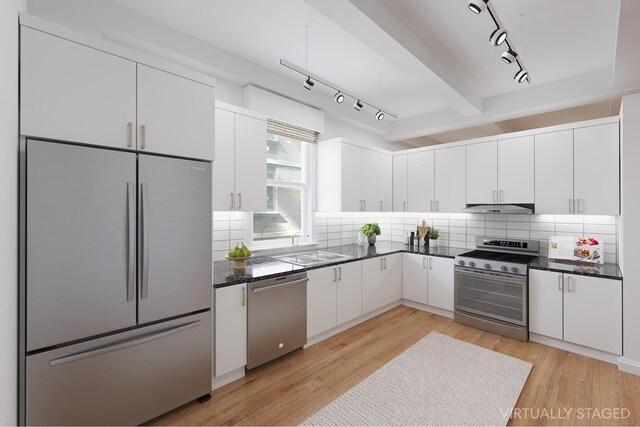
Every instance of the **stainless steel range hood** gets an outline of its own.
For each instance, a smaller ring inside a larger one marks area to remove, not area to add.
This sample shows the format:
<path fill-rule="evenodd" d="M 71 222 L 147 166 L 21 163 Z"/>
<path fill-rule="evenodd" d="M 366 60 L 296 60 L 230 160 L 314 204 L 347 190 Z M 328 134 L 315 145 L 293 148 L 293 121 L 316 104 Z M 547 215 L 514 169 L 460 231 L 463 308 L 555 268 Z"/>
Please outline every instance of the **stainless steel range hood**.
<path fill-rule="evenodd" d="M 469 213 L 500 214 L 530 214 L 534 213 L 534 205 L 532 204 L 519 205 L 509 204 L 489 204 L 485 205 L 468 205 L 464 210 L 465 213 Z"/>

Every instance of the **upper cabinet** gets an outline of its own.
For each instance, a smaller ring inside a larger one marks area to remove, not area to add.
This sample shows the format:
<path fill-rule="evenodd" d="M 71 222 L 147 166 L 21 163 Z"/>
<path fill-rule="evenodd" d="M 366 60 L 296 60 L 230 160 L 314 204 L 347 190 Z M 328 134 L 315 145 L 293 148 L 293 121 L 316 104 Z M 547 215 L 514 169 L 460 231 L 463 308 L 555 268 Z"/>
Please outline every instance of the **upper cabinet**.
<path fill-rule="evenodd" d="M 142 151 L 192 158 L 214 160 L 215 88 L 163 71 L 140 64 L 137 65 L 137 93 L 138 149 Z"/>
<path fill-rule="evenodd" d="M 392 204 L 391 186 L 392 176 L 391 156 L 377 151 L 367 149 L 344 142 L 339 138 L 318 143 L 317 150 L 317 211 L 368 212 L 377 212 L 391 210 Z"/>
<path fill-rule="evenodd" d="M 458 146 L 449 148 L 435 150 L 435 204 L 434 208 L 436 212 L 453 213 L 463 212 L 465 205 L 465 146 Z"/>
<path fill-rule="evenodd" d="M 566 130 L 535 135 L 535 210 L 537 214 L 573 214 L 573 192 L 574 188 L 573 177 L 573 144 L 574 130 Z"/>
<path fill-rule="evenodd" d="M 408 154 L 408 183 L 407 210 L 410 212 L 435 212 L 434 199 L 434 150 L 412 153 Z"/>
<path fill-rule="evenodd" d="M 99 49 L 27 27 L 21 26 L 21 61 L 20 78 L 21 100 L 21 134 L 26 136 L 193 158 L 214 160 L 214 122 L 215 90 L 212 86 L 124 58 Z"/>
<path fill-rule="evenodd" d="M 392 182 L 393 212 L 403 212 L 407 211 L 408 179 L 408 155 L 406 154 L 393 155 L 393 175 Z"/>
<path fill-rule="evenodd" d="M 267 165 L 266 142 L 267 135 L 266 118 L 259 114 L 237 107 L 225 104 L 224 108 L 215 108 L 216 120 L 215 136 L 216 142 L 216 159 L 213 169 L 213 211 L 244 211 L 259 212 L 267 210 Z"/>
<path fill-rule="evenodd" d="M 136 63 L 98 50 L 26 27 L 21 27 L 20 86 L 20 119 L 21 135 L 98 145 L 124 149 L 136 150 Z"/>
<path fill-rule="evenodd" d="M 498 166 L 497 162 L 498 158 L 497 153 L 497 140 L 483 143 L 466 145 L 466 204 L 490 204 L 498 202 L 497 195 L 497 170 Z"/>

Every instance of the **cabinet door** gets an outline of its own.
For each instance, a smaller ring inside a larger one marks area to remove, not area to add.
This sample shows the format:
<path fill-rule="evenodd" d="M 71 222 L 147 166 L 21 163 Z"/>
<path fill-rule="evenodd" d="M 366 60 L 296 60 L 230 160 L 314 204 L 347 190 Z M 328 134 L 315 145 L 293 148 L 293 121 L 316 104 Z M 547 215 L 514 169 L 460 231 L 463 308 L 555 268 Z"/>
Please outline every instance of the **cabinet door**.
<path fill-rule="evenodd" d="M 361 261 L 362 271 L 362 313 L 365 314 L 382 307 L 383 303 L 383 281 L 384 257 L 378 257 Z"/>
<path fill-rule="evenodd" d="M 498 141 L 498 197 L 499 203 L 534 203 L 534 136 L 526 136 L 524 137 L 514 138 Z"/>
<path fill-rule="evenodd" d="M 240 114 L 235 114 L 235 189 L 236 195 L 235 210 L 254 212 L 262 212 L 267 210 L 267 174 L 266 151 L 266 121 Z"/>
<path fill-rule="evenodd" d="M 337 301 L 337 323 L 338 325 L 359 317 L 362 313 L 362 292 L 361 267 L 359 262 L 353 262 L 344 264 L 338 266 Z"/>
<path fill-rule="evenodd" d="M 535 214 L 570 214 L 574 212 L 573 179 L 573 129 L 536 135 L 535 136 Z"/>
<path fill-rule="evenodd" d="M 135 150 L 136 102 L 136 63 L 101 51 L 25 27 L 21 27 L 20 84 L 20 123 L 22 135 Z"/>
<path fill-rule="evenodd" d="M 137 68 L 137 117 L 140 134 L 138 149 L 147 152 L 158 153 L 205 160 L 214 160 L 215 138 L 215 88 L 153 68 L 138 63 Z"/>
<path fill-rule="evenodd" d="M 380 185 L 380 203 L 379 210 L 382 211 L 388 212 L 392 211 L 393 195 L 392 183 L 393 179 L 392 168 L 392 155 L 379 154 L 380 168 L 380 173 L 379 177 Z"/>
<path fill-rule="evenodd" d="M 402 254 L 393 254 L 384 257 L 383 282 L 383 306 L 399 300 L 402 298 L 402 280 L 403 276 L 402 265 Z"/>
<path fill-rule="evenodd" d="M 465 177 L 465 146 L 460 146 L 435 151 L 435 198 L 436 202 L 435 207 L 436 212 L 453 213 L 464 212 L 466 196 Z"/>
<path fill-rule="evenodd" d="M 466 145 L 466 204 L 493 204 L 498 202 L 497 193 L 497 170 L 498 166 L 497 141 L 484 142 L 486 143 Z"/>
<path fill-rule="evenodd" d="M 228 211 L 233 210 L 236 202 L 235 199 L 235 113 L 222 109 L 216 109 L 216 124 L 215 131 L 216 159 L 213 165 L 213 211 Z"/>
<path fill-rule="evenodd" d="M 392 183 L 393 189 L 392 193 L 393 201 L 393 212 L 403 212 L 407 211 L 408 162 L 408 155 L 405 154 L 401 155 L 393 155 L 393 176 Z"/>
<path fill-rule="evenodd" d="M 564 313 L 564 339 L 571 342 L 615 354 L 622 354 L 622 281 L 569 274 L 565 274 Z"/>
<path fill-rule="evenodd" d="M 619 123 L 612 123 L 603 125 L 574 129 L 574 195 L 576 199 L 576 213 L 592 215 L 619 215 L 619 172 L 620 168 L 619 151 Z"/>
<path fill-rule="evenodd" d="M 341 196 L 341 212 L 355 212 L 363 210 L 362 197 L 362 153 L 363 149 L 349 144 L 341 143 L 341 180 L 340 184 Z"/>
<path fill-rule="evenodd" d="M 363 207 L 365 211 L 372 212 L 380 211 L 380 166 L 379 153 L 366 149 L 362 149 L 362 181 L 361 179 L 362 191 Z"/>
<path fill-rule="evenodd" d="M 307 275 L 309 280 L 307 284 L 307 337 L 310 338 L 314 336 L 336 327 L 337 311 L 337 307 L 336 303 L 337 299 L 337 267 L 327 267 L 308 271 Z"/>
<path fill-rule="evenodd" d="M 215 344 L 215 376 L 219 377 L 246 365 L 247 361 L 247 284 L 239 284 L 222 288 L 216 289 L 215 329 L 216 327 Z"/>
<path fill-rule="evenodd" d="M 563 336 L 563 277 L 562 273 L 534 270 L 529 270 L 529 328 L 530 332 L 562 340 Z"/>
<path fill-rule="evenodd" d="M 425 152 L 412 153 L 408 155 L 408 211 L 413 212 L 435 212 L 434 181 L 434 151 L 423 151 Z"/>
<path fill-rule="evenodd" d="M 428 257 L 428 305 L 439 308 L 444 310 L 453 311 L 454 307 L 454 280 L 453 259 L 438 257 Z"/>
<path fill-rule="evenodd" d="M 428 281 L 428 274 L 426 269 L 427 257 L 421 255 L 402 253 L 402 298 L 424 304 L 428 303 L 428 293 L 427 289 Z"/>

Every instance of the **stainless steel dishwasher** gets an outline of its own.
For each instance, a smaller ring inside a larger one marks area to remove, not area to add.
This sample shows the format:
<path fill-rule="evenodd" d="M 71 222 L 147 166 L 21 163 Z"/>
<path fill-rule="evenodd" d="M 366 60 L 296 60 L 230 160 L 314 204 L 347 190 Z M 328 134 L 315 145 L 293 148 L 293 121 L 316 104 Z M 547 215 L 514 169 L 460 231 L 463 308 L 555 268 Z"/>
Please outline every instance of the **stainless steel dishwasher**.
<path fill-rule="evenodd" d="M 249 283 L 248 302 L 248 358 L 247 369 L 251 369 L 288 353 L 305 345 L 307 337 L 307 273 L 299 273 L 256 282 Z"/>

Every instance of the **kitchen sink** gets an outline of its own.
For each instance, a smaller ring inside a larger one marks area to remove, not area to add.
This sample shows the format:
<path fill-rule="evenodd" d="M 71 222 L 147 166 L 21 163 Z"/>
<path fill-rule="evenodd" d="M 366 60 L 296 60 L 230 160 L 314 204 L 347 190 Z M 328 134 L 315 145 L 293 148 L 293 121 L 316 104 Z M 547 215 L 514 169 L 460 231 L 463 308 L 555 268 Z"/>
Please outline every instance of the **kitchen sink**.
<path fill-rule="evenodd" d="M 307 252 L 295 253 L 276 256 L 271 257 L 271 258 L 288 263 L 305 267 L 330 263 L 353 258 L 352 256 L 333 253 L 322 251 L 311 251 Z"/>

